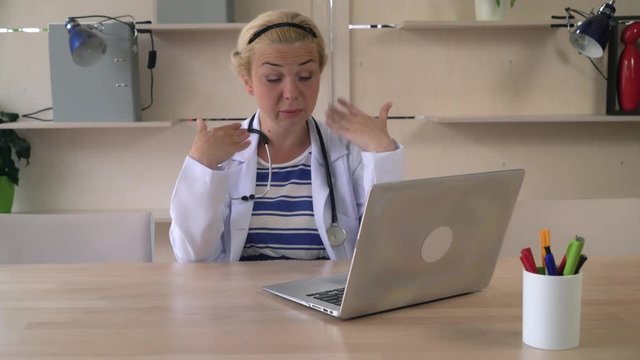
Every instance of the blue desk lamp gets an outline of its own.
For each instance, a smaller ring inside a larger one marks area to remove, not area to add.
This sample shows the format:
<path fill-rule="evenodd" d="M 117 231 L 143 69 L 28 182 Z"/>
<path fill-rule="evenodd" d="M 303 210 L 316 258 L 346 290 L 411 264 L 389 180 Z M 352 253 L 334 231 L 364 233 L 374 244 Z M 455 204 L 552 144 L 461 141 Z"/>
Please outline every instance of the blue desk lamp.
<path fill-rule="evenodd" d="M 616 0 L 611 0 L 600 8 L 597 14 L 580 23 L 570 36 L 570 42 L 575 49 L 581 54 L 591 58 L 598 58 L 602 56 L 607 45 L 613 16 L 616 10 L 614 6 Z"/>
<path fill-rule="evenodd" d="M 65 27 L 69 35 L 69 47 L 73 61 L 80 66 L 90 66 L 96 63 L 106 52 L 107 46 L 100 34 L 103 30 L 102 23 L 98 22 L 94 24 L 82 24 L 76 19 L 91 18 L 101 18 L 118 22 L 130 27 L 134 39 L 137 34 L 135 26 L 135 22 L 125 22 L 116 18 L 102 15 L 89 15 L 87 16 L 69 17 L 65 23 Z"/>

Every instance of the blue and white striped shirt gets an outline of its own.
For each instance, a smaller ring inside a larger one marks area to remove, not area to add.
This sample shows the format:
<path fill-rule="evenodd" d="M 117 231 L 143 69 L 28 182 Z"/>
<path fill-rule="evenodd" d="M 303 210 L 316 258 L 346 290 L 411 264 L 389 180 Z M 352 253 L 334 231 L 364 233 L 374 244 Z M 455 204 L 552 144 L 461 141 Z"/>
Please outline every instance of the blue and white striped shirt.
<path fill-rule="evenodd" d="M 271 187 L 267 195 L 254 199 L 253 210 L 249 230 L 240 261 L 287 259 L 324 259 L 328 257 L 315 223 L 313 208 L 311 183 L 310 148 L 297 158 L 285 164 L 273 165 Z M 259 158 L 258 163 L 255 194 L 260 194 L 266 189 L 268 178 L 268 164 Z"/>

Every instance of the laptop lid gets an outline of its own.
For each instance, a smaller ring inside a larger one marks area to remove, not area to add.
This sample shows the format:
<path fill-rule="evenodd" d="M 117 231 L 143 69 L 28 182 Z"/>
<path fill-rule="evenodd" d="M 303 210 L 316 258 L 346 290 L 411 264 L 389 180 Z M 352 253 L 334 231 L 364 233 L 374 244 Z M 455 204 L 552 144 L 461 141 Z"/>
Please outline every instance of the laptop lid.
<path fill-rule="evenodd" d="M 311 279 L 264 287 L 268 291 L 324 312 L 346 319 L 481 290 L 489 284 L 524 176 L 524 169 L 510 170 L 376 184 L 371 188 L 361 224 L 355 251 L 346 282 L 343 299 L 338 312 L 329 306 L 325 307 L 311 299 L 304 299 L 298 295 L 313 293 L 310 284 L 326 287 L 327 283 L 321 279 Z"/>
<path fill-rule="evenodd" d="M 347 318 L 481 290 L 489 284 L 524 176 L 523 169 L 492 172 L 378 184 L 371 189 L 362 222 L 341 308 L 341 318 Z"/>

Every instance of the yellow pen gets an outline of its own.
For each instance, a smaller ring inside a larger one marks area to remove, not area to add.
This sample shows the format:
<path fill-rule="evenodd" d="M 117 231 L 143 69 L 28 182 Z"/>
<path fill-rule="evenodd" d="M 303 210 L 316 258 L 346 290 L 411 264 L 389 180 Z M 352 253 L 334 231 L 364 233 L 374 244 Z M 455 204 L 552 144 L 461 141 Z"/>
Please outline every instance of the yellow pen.
<path fill-rule="evenodd" d="M 550 246 L 549 232 L 549 228 L 544 228 L 539 231 L 540 244 L 540 249 L 541 263 L 543 267 L 544 269 L 545 267 L 545 257 L 546 253 L 544 248 L 547 246 Z"/>
<path fill-rule="evenodd" d="M 550 232 L 548 228 L 544 228 L 543 230 L 545 234 L 545 241 L 546 239 L 545 246 L 548 247 L 546 246 L 550 247 L 551 246 L 550 241 Z"/>

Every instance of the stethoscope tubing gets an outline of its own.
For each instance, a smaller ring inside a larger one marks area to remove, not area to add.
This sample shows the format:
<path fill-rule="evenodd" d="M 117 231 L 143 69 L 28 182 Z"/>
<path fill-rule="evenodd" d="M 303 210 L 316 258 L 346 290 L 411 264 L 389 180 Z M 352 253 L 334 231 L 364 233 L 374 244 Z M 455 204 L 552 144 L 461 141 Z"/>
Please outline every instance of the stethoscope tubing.
<path fill-rule="evenodd" d="M 314 124 L 321 148 L 326 178 L 331 202 L 332 220 L 332 225 L 338 225 L 336 203 L 331 171 L 326 147 L 322 133 L 318 124 L 313 115 L 311 118 Z M 251 117 L 247 128 L 247 132 L 257 134 L 265 146 L 268 160 L 268 176 L 267 189 L 262 194 L 256 195 L 257 194 L 244 195 L 238 198 L 232 198 L 232 200 L 241 200 L 246 201 L 265 196 L 270 189 L 272 176 L 272 165 L 271 156 L 269 150 L 269 146 L 270 140 L 266 134 L 260 130 L 253 128 L 253 124 L 256 114 L 255 112 Z"/>

